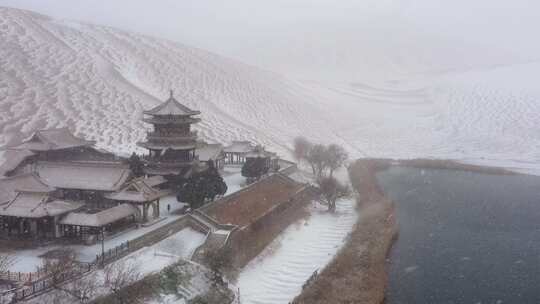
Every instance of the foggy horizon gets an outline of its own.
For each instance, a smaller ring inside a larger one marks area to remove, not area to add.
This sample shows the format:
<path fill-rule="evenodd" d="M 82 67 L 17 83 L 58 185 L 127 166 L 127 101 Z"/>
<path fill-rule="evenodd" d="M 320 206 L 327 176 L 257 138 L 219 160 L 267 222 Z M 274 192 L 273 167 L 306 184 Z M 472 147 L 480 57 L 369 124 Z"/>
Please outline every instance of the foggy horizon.
<path fill-rule="evenodd" d="M 142 1 L 102 1 L 2 0 L 0 5 L 31 10 L 56 18 L 105 25 L 162 38 L 197 47 L 266 69 L 298 77 L 344 81 L 398 79 L 404 75 L 421 73 L 432 70 L 457 70 L 467 67 L 479 67 L 516 64 L 540 60 L 540 44 L 533 38 L 534 30 L 539 24 L 534 13 L 540 9 L 540 3 L 526 0 L 514 1 L 457 1 L 397 0 L 377 1 L 373 0 L 357 1 L 298 0 L 292 1 L 246 1 L 225 2 L 206 0 L 198 2 L 166 0 L 149 3 Z M 363 71 L 377 66 L 385 72 L 379 74 L 375 71 L 369 76 Z M 415 63 L 419 51 L 423 62 Z"/>

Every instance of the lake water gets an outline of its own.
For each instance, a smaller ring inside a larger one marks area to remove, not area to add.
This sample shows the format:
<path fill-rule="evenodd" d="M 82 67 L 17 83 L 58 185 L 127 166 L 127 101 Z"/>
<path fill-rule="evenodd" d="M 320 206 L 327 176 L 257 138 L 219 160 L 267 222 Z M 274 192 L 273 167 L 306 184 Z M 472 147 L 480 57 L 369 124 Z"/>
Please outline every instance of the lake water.
<path fill-rule="evenodd" d="M 501 303 L 540 303 L 540 178 L 520 175 L 492 175 L 450 170 L 420 169 L 400 167 L 393 167 L 378 174 L 379 183 L 390 198 L 396 203 L 399 226 L 399 236 L 390 254 L 389 276 L 390 280 L 387 295 L 387 304 L 418 304 L 471 303 L 476 304 Z"/>

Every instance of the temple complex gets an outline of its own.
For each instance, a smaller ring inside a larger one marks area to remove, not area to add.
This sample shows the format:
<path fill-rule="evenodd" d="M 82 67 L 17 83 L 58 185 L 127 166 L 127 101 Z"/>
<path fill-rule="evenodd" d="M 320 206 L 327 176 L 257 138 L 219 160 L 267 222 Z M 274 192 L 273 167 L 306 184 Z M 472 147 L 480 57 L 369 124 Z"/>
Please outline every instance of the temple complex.
<path fill-rule="evenodd" d="M 144 112 L 143 122 L 153 125 L 144 141 L 137 143 L 149 152 L 142 157 L 144 176 L 135 177 L 127 159 L 97 148 L 94 142 L 76 136 L 67 128 L 39 130 L 21 143 L 8 147 L 4 153 L 6 160 L 0 167 L 0 202 L 0 236 L 40 239 L 67 238 L 82 241 L 89 244 L 108 234 L 113 234 L 136 223 L 151 224 L 160 220 L 161 199 L 175 194 L 168 183 L 168 177 L 177 176 L 188 178 L 192 173 L 205 169 L 207 164 L 221 170 L 225 164 L 241 165 L 249 158 L 263 158 L 271 172 L 276 172 L 279 167 L 276 155 L 246 141 L 238 141 L 225 148 L 220 144 L 210 144 L 197 140 L 197 134 L 190 126 L 200 121 L 200 112 L 189 108 L 177 101 L 171 92 L 170 97 L 158 106 Z"/>
<path fill-rule="evenodd" d="M 187 177 L 198 167 L 199 162 L 195 152 L 197 145 L 197 135 L 196 131 L 191 130 L 191 125 L 200 121 L 200 118 L 194 117 L 200 114 L 200 111 L 192 110 L 178 102 L 174 97 L 172 90 L 169 99 L 165 102 L 152 109 L 143 112 L 145 116 L 142 121 L 153 125 L 153 130 L 147 133 L 146 141 L 138 143 L 139 146 L 148 149 L 149 153 L 145 158 L 145 172 L 150 175 L 179 175 Z"/>

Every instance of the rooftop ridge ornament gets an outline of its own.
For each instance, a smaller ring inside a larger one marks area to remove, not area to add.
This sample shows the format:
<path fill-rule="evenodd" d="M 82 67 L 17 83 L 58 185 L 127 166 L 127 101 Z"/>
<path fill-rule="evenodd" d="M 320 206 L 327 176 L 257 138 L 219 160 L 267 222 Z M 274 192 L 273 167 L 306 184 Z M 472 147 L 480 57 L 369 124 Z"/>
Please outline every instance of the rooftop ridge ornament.
<path fill-rule="evenodd" d="M 173 99 L 174 97 L 174 90 L 172 89 L 170 89 L 170 98 Z"/>

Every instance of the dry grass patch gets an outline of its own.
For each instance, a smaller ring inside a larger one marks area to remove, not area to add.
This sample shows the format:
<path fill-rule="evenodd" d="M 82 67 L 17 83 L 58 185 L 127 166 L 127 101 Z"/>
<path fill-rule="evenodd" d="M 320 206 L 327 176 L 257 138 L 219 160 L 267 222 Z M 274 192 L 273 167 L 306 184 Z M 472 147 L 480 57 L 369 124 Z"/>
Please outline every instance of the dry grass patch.
<path fill-rule="evenodd" d="M 383 160 L 359 160 L 349 168 L 352 185 L 359 192 L 359 219 L 353 230 L 347 243 L 334 259 L 319 275 L 312 283 L 305 287 L 303 291 L 292 303 L 305 304 L 370 303 L 377 304 L 383 302 L 385 288 L 387 284 L 386 263 L 386 256 L 397 233 L 397 226 L 394 216 L 394 207 L 392 202 L 385 198 L 377 184 L 375 173 L 379 170 L 385 168 L 388 163 Z"/>

